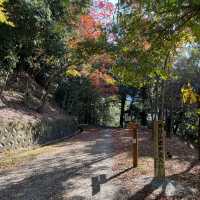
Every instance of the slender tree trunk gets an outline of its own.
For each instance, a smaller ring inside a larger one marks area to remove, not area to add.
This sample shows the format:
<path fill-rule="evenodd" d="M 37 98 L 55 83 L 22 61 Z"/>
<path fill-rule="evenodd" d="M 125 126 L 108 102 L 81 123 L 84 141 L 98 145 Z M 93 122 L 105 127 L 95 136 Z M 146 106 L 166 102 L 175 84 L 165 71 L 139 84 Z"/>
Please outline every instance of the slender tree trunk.
<path fill-rule="evenodd" d="M 198 115 L 198 124 L 199 122 L 198 127 L 198 158 L 200 162 L 200 115 Z M 198 108 L 200 108 L 200 101 L 198 104 Z"/>
<path fill-rule="evenodd" d="M 171 138 L 172 130 L 172 111 L 170 107 L 169 115 L 167 115 L 166 120 L 166 136 L 167 138 Z"/>
<path fill-rule="evenodd" d="M 161 89 L 161 101 L 160 112 L 159 119 L 163 121 L 164 119 L 164 114 L 165 100 L 165 89 L 166 81 L 164 80 L 162 80 Z M 168 52 L 166 56 L 163 68 L 164 72 L 165 70 L 166 72 L 167 64 L 170 54 L 170 52 Z"/>
<path fill-rule="evenodd" d="M 66 105 L 66 101 L 68 96 L 66 91 L 64 94 L 64 97 L 62 103 L 62 107 L 61 105 L 62 109 L 65 109 Z"/>
<path fill-rule="evenodd" d="M 199 119 L 198 132 L 198 158 L 200 162 L 200 115 L 197 117 L 199 118 L 198 121 Z"/>
<path fill-rule="evenodd" d="M 169 128 L 169 132 L 167 132 L 167 137 L 171 138 L 171 137 L 173 133 L 174 120 L 173 117 L 174 119 L 173 114 L 174 105 L 173 102 L 174 102 L 173 99 L 173 92 L 171 89 L 170 95 L 170 99 L 169 114 L 170 121 Z"/>
<path fill-rule="evenodd" d="M 45 93 L 42 97 L 41 99 L 41 103 L 39 107 L 37 109 L 38 112 L 43 112 L 45 104 L 46 104 L 48 97 L 49 93 L 48 88 Z"/>
<path fill-rule="evenodd" d="M 163 79 L 161 86 L 161 102 L 160 106 L 159 111 L 158 119 L 162 121 L 164 120 L 164 108 L 165 94 L 165 83 Z"/>
<path fill-rule="evenodd" d="M 159 110 L 158 112 L 159 108 L 158 110 L 159 107 L 158 102 L 158 95 L 159 97 L 158 92 L 158 86 L 159 82 L 158 77 L 157 77 L 155 89 L 156 90 L 155 93 L 155 111 L 154 122 L 157 118 L 158 121 Z"/>
<path fill-rule="evenodd" d="M 50 93 L 50 87 L 53 81 L 55 81 L 58 76 L 62 73 L 63 73 L 67 66 L 64 66 L 64 67 L 57 71 L 52 74 L 46 84 L 46 91 L 44 95 L 43 95 L 41 99 L 41 103 L 39 107 L 36 109 L 38 112 L 42 112 L 48 98 L 48 96 Z"/>
<path fill-rule="evenodd" d="M 26 74 L 26 88 L 24 96 L 24 102 L 28 107 L 29 101 L 29 76 L 30 75 Z"/>
<path fill-rule="evenodd" d="M 153 100 L 151 96 L 151 92 L 149 87 L 147 87 L 148 91 L 148 96 L 151 109 L 150 111 L 151 113 L 151 118 L 153 122 L 154 119 L 154 114 L 155 110 Z"/>
<path fill-rule="evenodd" d="M 1 98 L 4 90 L 5 90 L 9 76 L 9 73 L 6 73 L 5 79 L 3 84 L 0 88 L 0 98 Z"/>
<path fill-rule="evenodd" d="M 125 107 L 126 99 L 126 95 L 122 94 L 121 99 L 121 104 L 120 119 L 120 127 L 123 128 L 124 120 Z"/>
<path fill-rule="evenodd" d="M 159 179 L 164 180 L 165 176 L 165 136 L 163 130 L 164 111 L 165 105 L 165 80 L 162 80 L 161 87 L 161 103 L 159 107 L 159 112 L 158 121 L 154 123 L 155 125 L 156 126 L 152 129 L 155 131 L 154 140 L 154 163 L 155 177 Z M 164 72 L 166 69 L 169 56 L 169 51 L 168 54 L 166 56 L 165 61 L 163 67 Z M 157 84 L 158 86 L 158 82 L 157 80 Z M 158 106 L 158 102 L 157 100 L 157 104 Z M 157 98 L 158 100 L 158 97 Z"/>

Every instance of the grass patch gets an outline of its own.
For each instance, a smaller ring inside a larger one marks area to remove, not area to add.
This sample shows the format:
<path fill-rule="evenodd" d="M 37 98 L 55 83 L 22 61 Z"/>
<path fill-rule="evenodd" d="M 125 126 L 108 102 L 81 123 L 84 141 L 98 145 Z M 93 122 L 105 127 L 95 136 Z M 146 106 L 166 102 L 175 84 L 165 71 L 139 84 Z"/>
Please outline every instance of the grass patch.
<path fill-rule="evenodd" d="M 25 150 L 24 150 L 20 152 L 12 151 L 8 151 L 3 154 L 0 160 L 0 169 L 5 169 L 14 167 L 18 165 L 20 165 L 24 163 L 32 160 L 36 158 L 37 156 L 53 150 L 55 149 L 55 146 L 52 145 L 52 146 L 41 147 L 33 149 Z"/>

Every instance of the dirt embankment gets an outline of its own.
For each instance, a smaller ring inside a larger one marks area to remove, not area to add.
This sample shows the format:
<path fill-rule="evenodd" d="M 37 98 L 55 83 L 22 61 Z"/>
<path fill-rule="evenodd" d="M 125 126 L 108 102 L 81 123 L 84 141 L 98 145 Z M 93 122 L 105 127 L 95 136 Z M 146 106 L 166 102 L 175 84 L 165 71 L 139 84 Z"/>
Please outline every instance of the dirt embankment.
<path fill-rule="evenodd" d="M 3 93 L 2 97 L 0 101 L 0 151 L 14 149 L 26 148 L 34 145 L 46 143 L 46 142 L 63 137 L 73 134 L 77 127 L 77 122 L 73 117 L 67 116 L 53 102 L 48 102 L 44 108 L 42 113 L 38 113 L 36 109 L 41 103 L 41 97 L 43 94 L 43 89 L 32 79 L 26 75 L 22 76 L 18 77 L 12 77 L 9 81 L 6 89 Z M 28 97 L 27 96 L 26 84 L 29 84 Z"/>

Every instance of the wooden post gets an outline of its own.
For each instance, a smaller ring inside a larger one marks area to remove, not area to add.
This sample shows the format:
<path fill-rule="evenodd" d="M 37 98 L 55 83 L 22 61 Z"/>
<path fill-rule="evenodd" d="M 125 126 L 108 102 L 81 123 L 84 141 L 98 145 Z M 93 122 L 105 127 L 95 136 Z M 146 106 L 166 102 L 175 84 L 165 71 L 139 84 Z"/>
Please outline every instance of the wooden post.
<path fill-rule="evenodd" d="M 151 126 L 152 130 L 151 128 L 152 132 L 151 133 L 152 141 L 154 141 L 154 122 L 153 120 L 151 125 L 152 127 Z"/>
<path fill-rule="evenodd" d="M 131 122 L 129 124 L 129 126 L 128 126 L 133 138 L 132 139 L 132 145 L 133 161 L 133 166 L 134 168 L 138 166 L 138 133 L 137 128 L 138 130 L 138 124 Z"/>
<path fill-rule="evenodd" d="M 162 121 L 154 121 L 154 128 L 153 126 L 154 134 L 154 172 L 155 178 L 162 180 L 165 179 L 165 136 L 164 132 L 163 123 Z"/>
<path fill-rule="evenodd" d="M 137 128 L 138 130 L 138 126 L 136 123 L 133 128 L 133 167 L 137 167 L 138 165 L 138 133 Z"/>
<path fill-rule="evenodd" d="M 198 129 L 198 137 L 197 135 L 198 139 L 198 158 L 200 162 L 200 115 L 198 116 L 199 120 L 198 118 L 199 122 Z"/>

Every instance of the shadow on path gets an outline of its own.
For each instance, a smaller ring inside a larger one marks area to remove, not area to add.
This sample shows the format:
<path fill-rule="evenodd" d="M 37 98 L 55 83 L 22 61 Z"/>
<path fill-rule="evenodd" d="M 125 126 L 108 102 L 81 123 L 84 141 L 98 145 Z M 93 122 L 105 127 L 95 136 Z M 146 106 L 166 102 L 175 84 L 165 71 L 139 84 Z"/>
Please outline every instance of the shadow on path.
<path fill-rule="evenodd" d="M 89 131 L 81 135 L 74 139 L 53 145 L 64 150 L 52 156 L 49 151 L 40 160 L 36 160 L 21 167 L 10 171 L 8 170 L 6 174 L 1 174 L 0 181 L 0 200 L 47 200 L 51 199 L 62 200 L 66 199 L 69 200 L 73 199 L 78 200 L 86 199 L 86 197 L 91 195 L 90 177 L 97 173 L 106 172 L 109 165 L 110 165 L 108 161 L 112 160 L 114 154 L 112 150 L 112 143 L 110 131 L 105 130 L 98 132 L 100 130 L 93 130 L 97 133 L 92 133 Z M 72 191 L 73 195 L 68 197 L 68 196 Z M 77 192 L 79 188 L 81 191 Z M 85 181 L 89 179 L 89 182 Z"/>
<path fill-rule="evenodd" d="M 165 182 L 159 181 L 154 178 L 153 178 L 150 183 L 146 184 L 142 189 L 138 191 L 134 194 L 127 198 L 129 200 L 144 200 L 150 195 L 157 189 L 160 187 L 162 187 L 162 189 L 161 193 L 154 199 L 159 200 L 167 198 L 165 196 L 165 195 L 167 184 L 167 182 Z M 197 165 L 199 165 L 199 163 L 198 161 L 194 161 L 185 171 L 179 174 L 174 174 L 176 175 L 166 177 L 166 180 L 172 181 L 170 180 L 176 180 L 177 176 L 179 178 L 179 182 L 185 176 L 193 176 L 193 178 L 196 178 L 195 175 L 193 175 L 189 173 L 191 169 Z M 192 194 L 192 192 L 188 187 L 185 195 L 190 194 L 188 195 Z M 198 193 L 200 193 L 200 188 L 194 188 L 198 190 Z M 199 200 L 198 196 L 196 199 L 194 196 L 193 200 Z M 179 198 L 177 197 L 173 197 L 173 199 Z M 116 196 L 118 195 L 117 193 Z M 200 177 L 200 174 L 199 175 Z"/>
<path fill-rule="evenodd" d="M 93 177 L 92 178 L 92 185 L 91 183 L 92 189 L 92 194 L 93 196 L 97 194 L 99 191 L 100 193 L 101 187 L 101 185 L 106 183 L 112 180 L 125 173 L 131 170 L 132 168 L 133 170 L 133 167 L 129 167 L 131 168 L 128 168 L 120 172 L 119 173 L 112 176 L 108 178 L 107 179 L 106 174 L 101 174 L 97 176 Z"/>
<path fill-rule="evenodd" d="M 89 163 L 87 163 L 81 166 L 76 167 L 66 168 L 66 166 L 61 166 L 58 168 L 53 169 L 53 171 L 41 174 L 34 174 L 28 178 L 25 179 L 21 181 L 11 185 L 3 189 L 0 189 L 0 199 L 3 200 L 39 200 L 56 199 L 60 200 L 65 199 L 64 195 L 64 191 L 68 189 L 76 189 L 72 187 L 74 186 L 67 181 L 77 176 L 81 176 L 81 178 L 86 178 L 91 174 L 93 173 L 93 169 L 90 166 L 97 163 L 112 157 L 113 156 L 109 156 L 97 159 L 96 159 Z M 87 169 L 87 173 L 83 172 L 83 171 L 86 167 Z M 63 183 L 67 184 L 67 188 L 63 186 Z M 76 199 L 85 199 L 82 197 L 80 197 Z"/>

